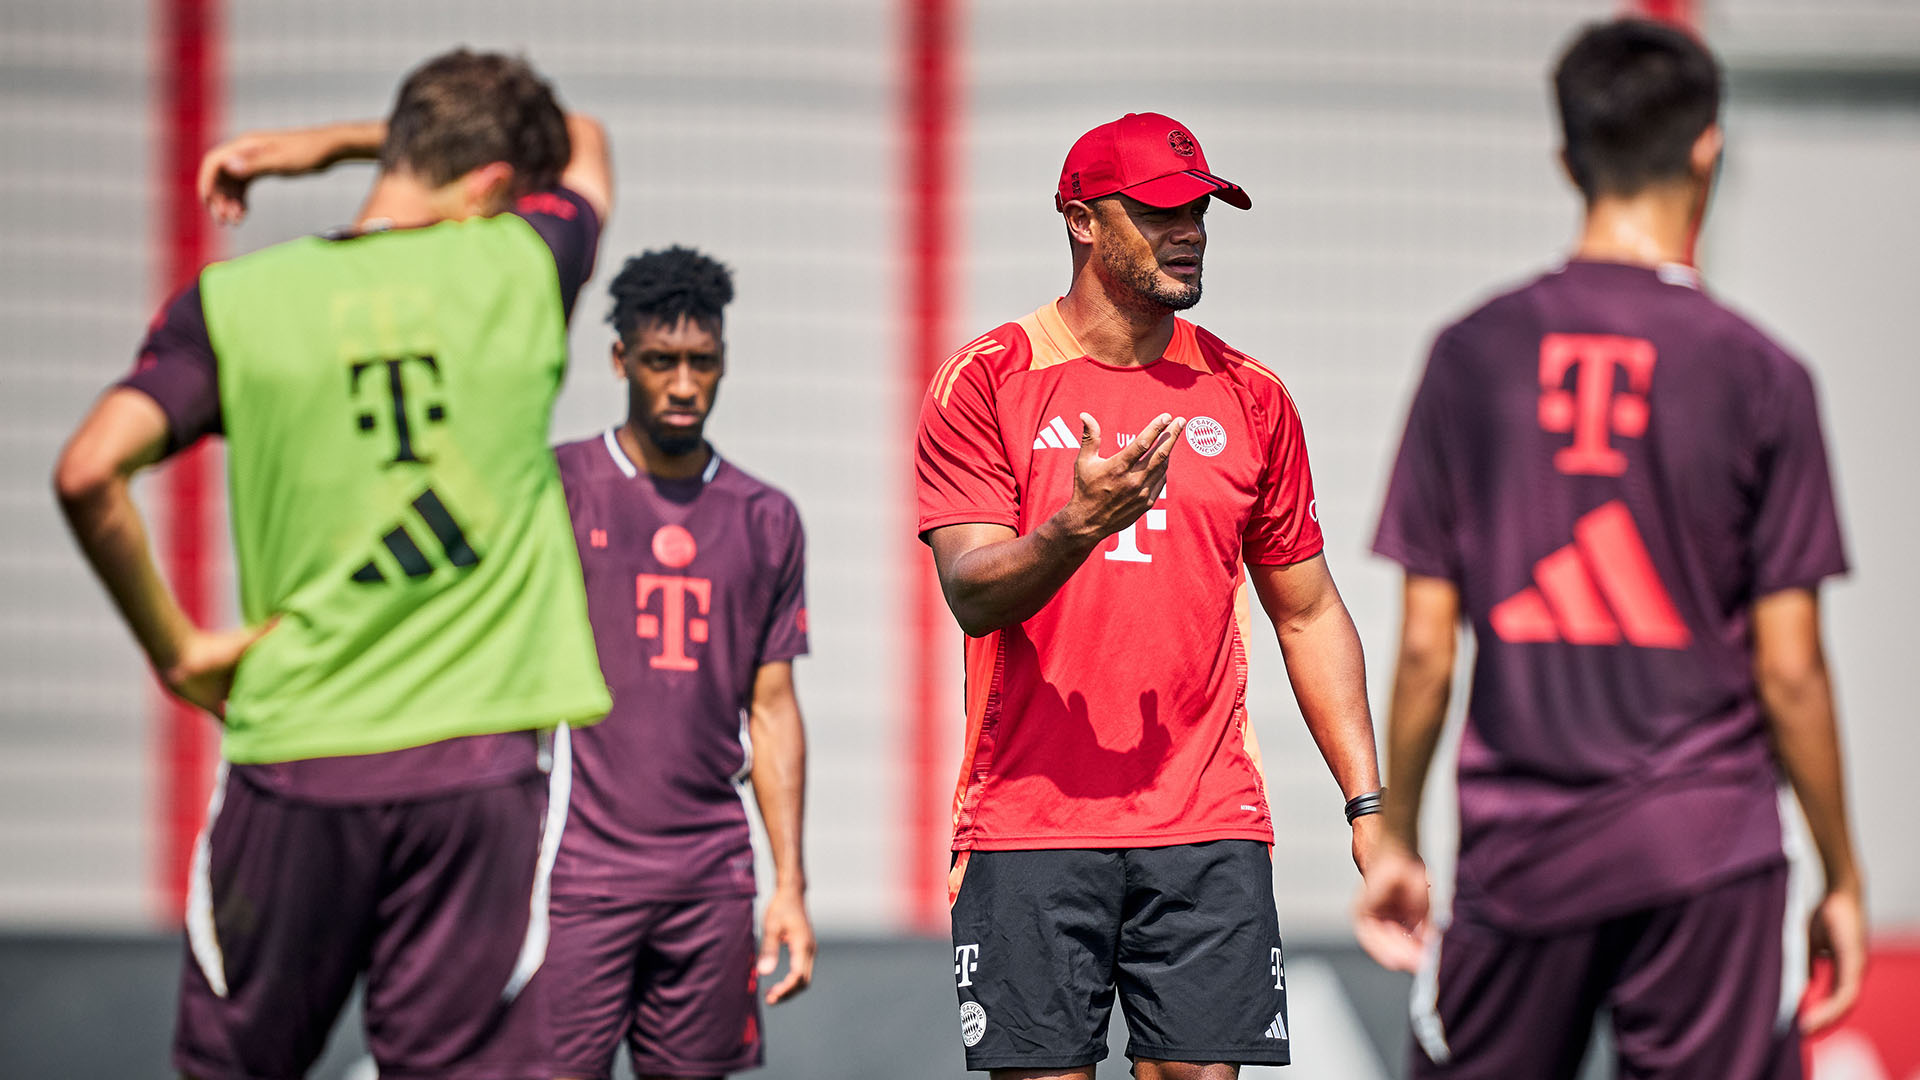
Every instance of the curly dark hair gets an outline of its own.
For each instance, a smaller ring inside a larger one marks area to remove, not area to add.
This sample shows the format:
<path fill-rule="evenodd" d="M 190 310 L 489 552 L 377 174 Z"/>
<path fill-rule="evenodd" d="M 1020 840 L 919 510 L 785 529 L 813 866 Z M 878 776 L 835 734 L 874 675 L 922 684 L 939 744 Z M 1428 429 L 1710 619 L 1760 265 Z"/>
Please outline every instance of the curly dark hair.
<path fill-rule="evenodd" d="M 570 158 L 572 148 L 564 114 L 549 84 L 523 59 L 496 53 L 480 53 L 461 48 L 427 60 L 407 76 L 397 97 L 380 157 L 382 169 L 409 172 L 433 187 L 446 184 L 476 168 L 499 160 L 513 166 L 517 194 L 555 187 Z"/>
<path fill-rule="evenodd" d="M 606 320 L 623 340 L 631 342 L 636 333 L 654 320 L 672 326 L 684 317 L 717 334 L 723 322 L 723 309 L 734 297 L 731 272 L 718 261 L 695 250 L 677 245 L 662 250 L 650 251 L 628 259 L 610 286 L 612 304 Z"/>

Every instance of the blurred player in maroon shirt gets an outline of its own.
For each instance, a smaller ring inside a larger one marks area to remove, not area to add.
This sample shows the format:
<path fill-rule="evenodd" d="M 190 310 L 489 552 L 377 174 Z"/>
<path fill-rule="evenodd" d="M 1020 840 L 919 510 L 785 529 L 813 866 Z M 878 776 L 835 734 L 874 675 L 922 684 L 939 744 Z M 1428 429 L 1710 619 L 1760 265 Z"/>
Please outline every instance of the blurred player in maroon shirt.
<path fill-rule="evenodd" d="M 1383 963 L 1420 971 L 1414 998 L 1415 1077 L 1573 1077 L 1599 1008 L 1610 1010 L 1623 1076 L 1677 1080 L 1776 1080 L 1801 1076 L 1796 1014 L 1805 977 L 1805 927 L 1786 925 L 1788 885 L 1776 796 L 1781 771 L 1794 785 L 1821 856 L 1827 889 L 1813 921 L 1814 944 L 1835 961 L 1833 992 L 1808 1007 L 1798 1027 L 1818 1031 L 1848 1010 L 1860 988 L 1865 946 L 1861 879 L 1849 833 L 1832 699 L 1820 641 L 1817 587 L 1846 566 L 1812 382 L 1804 366 L 1706 293 L 1688 260 L 1721 153 L 1719 66 L 1700 42 L 1676 28 L 1631 18 L 1586 29 L 1555 72 L 1568 172 L 1587 200 L 1585 230 L 1568 264 L 1486 304 L 1439 335 L 1411 410 L 1374 548 L 1407 569 L 1403 637 L 1389 724 L 1388 844 L 1360 899 L 1360 938 Z M 1428 933 L 1425 872 L 1416 854 L 1418 803 L 1446 709 L 1460 620 L 1471 624 L 1478 648 L 1459 765 L 1460 847 L 1452 923 Z"/>
<path fill-rule="evenodd" d="M 805 744 L 791 661 L 807 652 L 803 536 L 796 508 L 785 495 L 722 459 L 702 435 L 725 369 L 723 310 L 734 294 L 728 270 L 703 254 L 678 247 L 630 258 L 612 285 L 613 367 L 628 383 L 627 423 L 556 450 L 584 572 L 590 619 L 615 708 L 588 738 L 576 740 L 573 802 L 554 876 L 552 966 L 560 988 L 554 1009 L 563 1077 L 606 1078 L 624 1036 L 639 1077 L 717 1077 L 762 1063 L 756 981 L 775 972 L 781 946 L 789 950 L 789 971 L 765 996 L 771 1005 L 801 992 L 810 982 L 815 946 L 804 898 L 801 834 Z M 768 835 L 775 878 L 757 951 L 753 921 L 756 878 L 742 783 L 751 783 Z"/>
<path fill-rule="evenodd" d="M 1177 315 L 1199 301 L 1210 204 L 1250 207 L 1243 189 L 1211 173 L 1197 139 L 1169 116 L 1133 113 L 1085 133 L 1069 151 L 1054 199 L 1070 243 L 1073 276 L 1068 294 L 973 341 L 940 367 L 923 403 L 917 451 L 919 524 L 966 644 L 967 744 L 954 804 L 953 939 L 961 1031 L 969 1067 L 997 1077 L 1092 1077 L 1116 996 L 1126 1016 L 1139 1080 L 1224 1080 L 1246 1063 L 1287 1064 L 1290 1056 L 1283 955 L 1272 888 L 1273 821 L 1245 701 L 1249 621 L 1242 584 L 1250 580 L 1277 636 L 1303 717 L 1345 796 L 1370 801 L 1379 782 L 1359 639 L 1326 564 L 1301 419 L 1275 372 Z M 1354 858 L 1365 869 L 1381 823 L 1350 809 Z"/>

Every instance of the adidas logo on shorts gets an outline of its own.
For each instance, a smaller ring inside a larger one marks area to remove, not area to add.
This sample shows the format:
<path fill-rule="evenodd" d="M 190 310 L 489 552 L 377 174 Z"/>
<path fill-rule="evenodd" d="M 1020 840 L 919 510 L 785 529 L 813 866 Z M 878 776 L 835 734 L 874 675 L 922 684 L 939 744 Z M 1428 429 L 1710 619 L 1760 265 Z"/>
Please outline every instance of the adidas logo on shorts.
<path fill-rule="evenodd" d="M 1287 1040 L 1289 1037 L 1283 1013 L 1276 1013 L 1273 1021 L 1265 1031 L 1265 1036 L 1272 1039 Z"/>

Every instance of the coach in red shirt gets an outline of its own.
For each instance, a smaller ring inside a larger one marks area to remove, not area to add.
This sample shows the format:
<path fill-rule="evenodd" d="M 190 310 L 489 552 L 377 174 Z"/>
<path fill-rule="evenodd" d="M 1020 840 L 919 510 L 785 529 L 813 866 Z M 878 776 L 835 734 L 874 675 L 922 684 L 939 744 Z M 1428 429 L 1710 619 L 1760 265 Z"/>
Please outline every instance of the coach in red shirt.
<path fill-rule="evenodd" d="M 1272 819 L 1245 702 L 1248 625 L 1240 585 L 1249 579 L 1273 622 L 1305 720 L 1354 811 L 1372 808 L 1378 775 L 1359 639 L 1326 567 L 1302 428 L 1294 404 L 1273 372 L 1174 314 L 1199 302 L 1209 205 L 1250 206 L 1243 189 L 1210 173 L 1198 142 L 1180 123 L 1159 114 L 1131 114 L 1084 134 L 1070 150 L 1055 197 L 1070 239 L 1073 277 L 1068 295 L 967 344 L 938 370 L 923 406 L 917 445 L 919 532 L 932 548 L 945 596 L 967 638 L 967 739 L 954 806 L 953 945 L 968 1068 L 1014 1077 L 1092 1077 L 1117 989 L 1132 1034 L 1128 1052 L 1141 1079 L 1234 1077 L 1240 1064 L 1289 1062 L 1283 959 L 1271 882 Z M 1354 816 L 1354 858 L 1365 869 L 1380 818 Z"/>

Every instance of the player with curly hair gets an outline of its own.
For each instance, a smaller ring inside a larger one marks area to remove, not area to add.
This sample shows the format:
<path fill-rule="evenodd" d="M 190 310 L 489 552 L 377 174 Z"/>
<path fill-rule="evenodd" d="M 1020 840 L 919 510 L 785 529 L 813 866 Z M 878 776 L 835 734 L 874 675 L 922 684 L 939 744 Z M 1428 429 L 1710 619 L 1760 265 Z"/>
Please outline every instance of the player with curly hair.
<path fill-rule="evenodd" d="M 565 988 L 554 1012 L 563 1077 L 607 1077 L 623 1035 L 639 1077 L 717 1077 L 762 1063 L 756 981 L 775 972 L 782 944 L 790 955 L 789 971 L 765 996 L 776 1004 L 805 989 L 811 978 L 815 942 L 804 902 L 801 831 L 805 744 L 791 661 L 807 651 L 803 532 L 790 499 L 721 458 L 702 434 L 726 368 L 722 312 L 734 296 L 730 273 L 712 257 L 677 246 L 630 258 L 612 284 L 613 368 L 629 385 L 626 423 L 557 449 L 601 661 L 617 703 L 605 723 L 576 737 L 577 787 L 555 878 L 553 958 Z M 755 873 L 742 784 L 750 782 L 768 835 L 775 879 L 756 953 L 754 926 Z"/>

